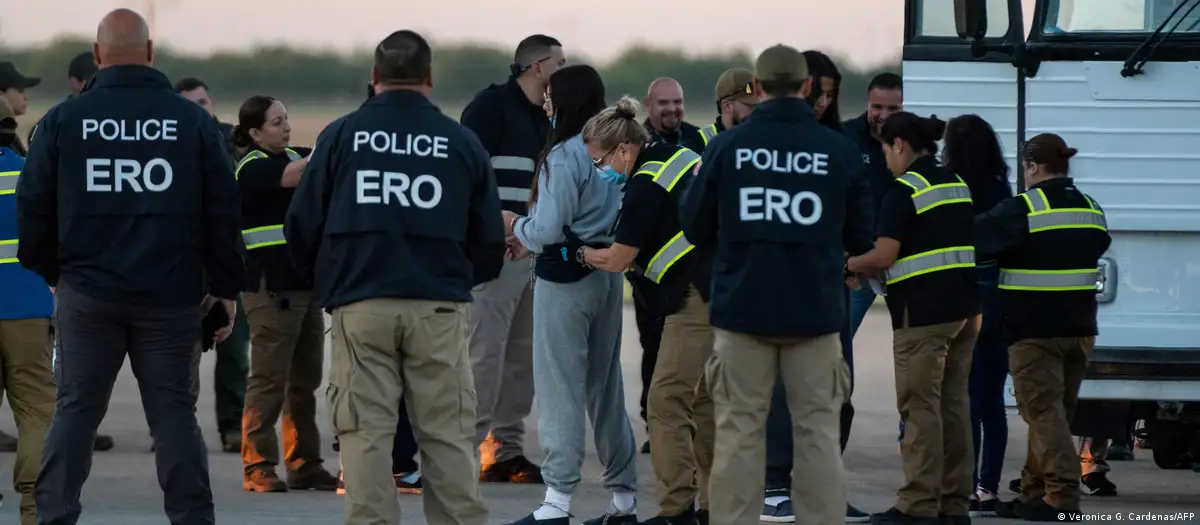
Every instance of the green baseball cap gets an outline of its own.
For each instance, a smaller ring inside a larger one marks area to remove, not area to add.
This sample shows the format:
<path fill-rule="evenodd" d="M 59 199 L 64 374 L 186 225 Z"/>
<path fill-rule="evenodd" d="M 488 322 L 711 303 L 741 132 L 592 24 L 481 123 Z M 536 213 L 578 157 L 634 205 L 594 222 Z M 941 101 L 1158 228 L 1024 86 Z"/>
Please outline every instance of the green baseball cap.
<path fill-rule="evenodd" d="M 801 52 L 789 46 L 778 44 L 763 51 L 758 57 L 755 63 L 754 78 L 760 81 L 787 81 L 796 82 L 808 79 L 809 75 L 806 59 Z"/>

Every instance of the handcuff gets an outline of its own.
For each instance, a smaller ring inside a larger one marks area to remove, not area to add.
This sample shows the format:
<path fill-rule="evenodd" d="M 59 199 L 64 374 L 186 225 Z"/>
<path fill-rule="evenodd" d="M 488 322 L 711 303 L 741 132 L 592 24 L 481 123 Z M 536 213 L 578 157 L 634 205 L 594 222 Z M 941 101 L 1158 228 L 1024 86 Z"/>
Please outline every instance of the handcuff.
<path fill-rule="evenodd" d="M 586 262 L 585 257 L 585 250 L 588 246 L 580 246 L 576 251 L 576 261 L 583 266 L 588 269 L 594 269 L 593 266 Z"/>

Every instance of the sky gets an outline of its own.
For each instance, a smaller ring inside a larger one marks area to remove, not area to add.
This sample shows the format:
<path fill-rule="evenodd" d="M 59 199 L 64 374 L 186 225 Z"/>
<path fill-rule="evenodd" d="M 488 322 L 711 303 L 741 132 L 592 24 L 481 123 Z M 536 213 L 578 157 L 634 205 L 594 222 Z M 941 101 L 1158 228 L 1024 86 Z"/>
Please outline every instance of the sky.
<path fill-rule="evenodd" d="M 156 42 L 187 53 L 207 54 L 215 50 L 245 49 L 258 44 L 286 43 L 298 47 L 344 50 L 370 49 L 394 29 L 414 29 L 436 42 L 482 42 L 511 48 L 528 34 L 545 33 L 562 40 L 568 54 L 575 50 L 603 62 L 635 43 L 671 47 L 699 54 L 744 49 L 753 53 L 780 42 L 804 49 L 817 48 L 862 68 L 898 59 L 903 38 L 903 0 L 764 0 L 744 2 L 725 0 L 356 0 L 157 0 L 152 35 Z M 42 43 L 67 34 L 93 39 L 97 22 L 108 10 L 127 6 L 149 17 L 151 0 L 0 0 L 0 41 L 9 46 Z M 951 5 L 950 0 L 931 0 Z"/>

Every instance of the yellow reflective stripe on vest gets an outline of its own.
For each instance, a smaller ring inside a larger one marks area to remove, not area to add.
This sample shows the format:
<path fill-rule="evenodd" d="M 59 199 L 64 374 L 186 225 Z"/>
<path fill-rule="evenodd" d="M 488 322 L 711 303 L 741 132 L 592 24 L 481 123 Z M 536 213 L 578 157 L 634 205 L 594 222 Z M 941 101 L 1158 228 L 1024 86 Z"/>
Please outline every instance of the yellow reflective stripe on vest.
<path fill-rule="evenodd" d="M 10 171 L 6 172 L 0 172 L 0 195 L 15 194 L 15 192 L 20 171 Z"/>
<path fill-rule="evenodd" d="M 711 139 L 715 137 L 719 133 L 716 129 L 716 124 L 711 125 L 701 129 L 700 132 L 704 145 L 707 146 Z"/>
<path fill-rule="evenodd" d="M 1000 269 L 999 288 L 1009 290 L 1032 291 L 1097 291 L 1100 274 L 1098 268 L 1072 270 L 1030 270 Z"/>
<path fill-rule="evenodd" d="M 1040 188 L 1020 194 L 1030 210 L 1027 215 L 1029 232 L 1034 233 L 1044 231 L 1062 229 L 1080 229 L 1087 228 L 1107 231 L 1106 217 L 1103 212 L 1096 208 L 1095 204 L 1088 196 L 1084 196 L 1089 204 L 1090 208 L 1052 208 L 1049 203 L 1044 193 Z"/>
<path fill-rule="evenodd" d="M 241 169 L 249 162 L 257 159 L 266 158 L 266 154 L 258 150 L 254 150 L 249 153 L 239 161 L 235 170 L 235 181 L 240 175 Z"/>
<path fill-rule="evenodd" d="M 287 244 L 283 231 L 284 225 L 271 225 L 248 229 L 242 231 L 243 239 L 247 249 L 251 250 L 264 247 Z"/>
<path fill-rule="evenodd" d="M 974 247 L 969 246 L 933 250 L 906 257 L 897 261 L 885 273 L 888 285 L 913 277 L 939 271 L 960 268 L 975 267 Z"/>
<path fill-rule="evenodd" d="M 654 181 L 669 192 L 673 189 L 675 185 L 700 159 L 700 155 L 688 149 L 684 148 L 679 150 L 658 169 L 653 178 Z M 644 171 L 644 167 L 639 171 Z"/>
<path fill-rule="evenodd" d="M 941 205 L 957 203 L 971 204 L 972 200 L 968 186 L 958 177 L 958 182 L 933 185 L 921 175 L 915 172 L 908 172 L 896 180 L 916 190 L 912 196 L 914 207 L 918 215 Z"/>
<path fill-rule="evenodd" d="M 235 170 L 235 180 L 239 177 L 241 168 L 251 161 L 268 157 L 263 151 L 255 150 L 249 153 L 239 161 Z M 289 148 L 285 148 L 285 152 L 289 160 L 294 162 L 303 158 L 299 153 Z"/>
<path fill-rule="evenodd" d="M 12 239 L 10 240 L 0 240 L 0 264 L 4 264 L 17 263 L 18 241 L 17 239 Z"/>
<path fill-rule="evenodd" d="M 681 231 L 663 246 L 650 260 L 643 275 L 655 283 L 660 283 L 662 278 L 669 269 L 684 256 L 694 249 L 693 245 L 689 242 Z"/>

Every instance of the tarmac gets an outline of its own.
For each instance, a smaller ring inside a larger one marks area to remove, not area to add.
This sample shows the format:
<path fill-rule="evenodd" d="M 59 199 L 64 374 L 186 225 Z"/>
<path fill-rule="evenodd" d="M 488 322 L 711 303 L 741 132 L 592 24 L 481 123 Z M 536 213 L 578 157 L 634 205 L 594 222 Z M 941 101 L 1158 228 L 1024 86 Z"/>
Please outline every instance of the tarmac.
<path fill-rule="evenodd" d="M 845 461 L 850 502 L 868 512 L 880 512 L 892 505 L 895 491 L 903 482 L 897 446 L 897 416 L 891 348 L 891 333 L 887 313 L 878 307 L 871 312 L 855 340 L 856 364 L 855 421 Z M 115 386 L 109 411 L 100 431 L 114 436 L 117 446 L 111 451 L 95 453 L 91 473 L 82 495 L 83 514 L 80 525 L 158 525 L 166 522 L 150 449 L 151 442 L 133 375 L 127 366 Z M 216 432 L 211 385 L 214 354 L 204 356 L 202 391 L 197 413 L 210 450 L 209 460 L 218 524 L 342 524 L 343 498 L 333 493 L 297 492 L 275 494 L 243 493 L 239 455 L 221 452 Z M 1157 522 L 1167 520 L 1200 523 L 1200 475 L 1187 470 L 1168 471 L 1155 468 L 1149 450 L 1138 450 L 1133 462 L 1113 462 L 1110 479 L 1118 485 L 1119 496 L 1111 498 L 1084 498 L 1085 521 Z M 542 485 L 483 484 L 482 492 L 490 509 L 489 523 L 500 524 L 515 520 L 537 508 L 545 491 Z M 638 416 L 640 350 L 632 309 L 627 307 L 622 347 L 627 409 L 640 444 L 645 438 L 644 425 Z M 610 498 L 600 483 L 601 468 L 589 443 L 590 454 L 584 466 L 583 481 L 571 505 L 577 523 L 602 513 Z M 1005 500 L 1014 496 L 1004 488 L 1018 474 L 1025 455 L 1026 426 L 1018 416 L 1010 416 L 1010 436 L 1001 493 Z M 653 474 L 648 455 L 639 455 L 639 515 L 643 520 L 656 515 Z M 318 419 L 325 431 L 322 445 L 330 471 L 337 470 L 337 456 L 333 451 L 322 386 Z M 425 523 L 420 495 L 399 495 L 404 523 Z M 5 506 L 0 510 L 0 524 L 17 524 L 17 498 L 7 483 L 0 487 Z M 527 456 L 539 463 L 536 416 L 528 420 Z M 16 434 L 8 404 L 0 409 L 0 429 Z M 0 469 L 12 469 L 13 454 L 0 454 Z M 980 522 L 1002 522 L 993 517 Z"/>

